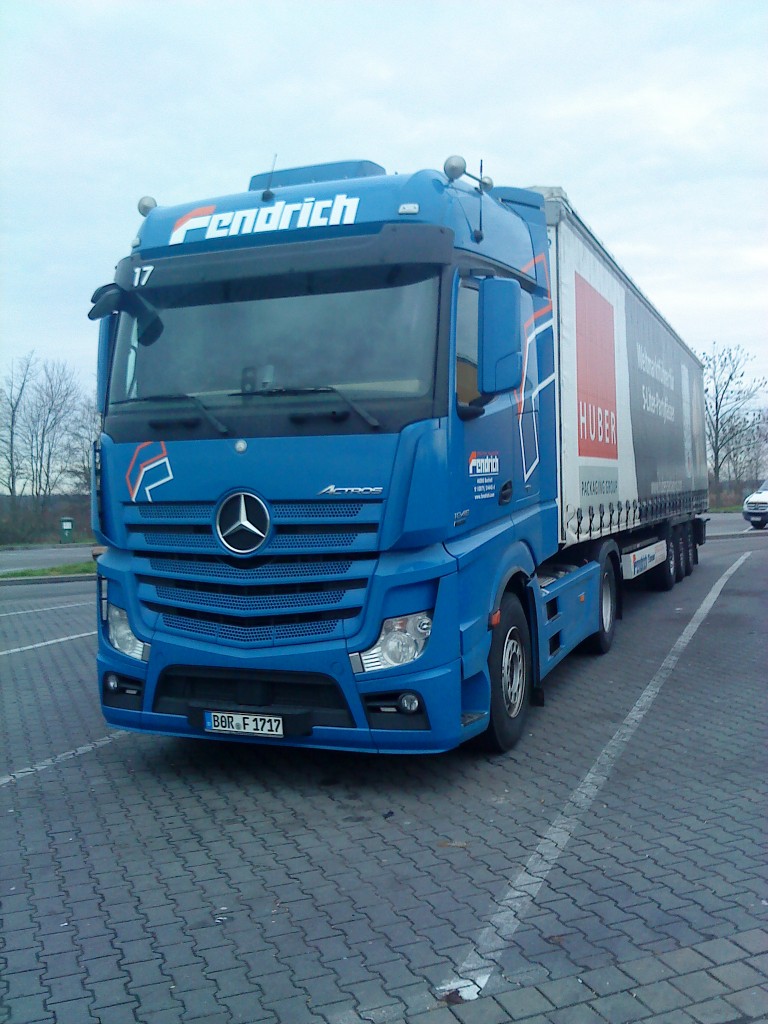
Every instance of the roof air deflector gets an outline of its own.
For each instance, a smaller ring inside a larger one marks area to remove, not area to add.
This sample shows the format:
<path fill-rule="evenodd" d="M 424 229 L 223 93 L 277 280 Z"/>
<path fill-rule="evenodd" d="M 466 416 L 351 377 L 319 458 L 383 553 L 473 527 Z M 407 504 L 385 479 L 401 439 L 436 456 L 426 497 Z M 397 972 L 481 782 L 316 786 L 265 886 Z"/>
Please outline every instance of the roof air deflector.
<path fill-rule="evenodd" d="M 248 190 L 255 191 L 278 188 L 285 186 L 293 186 L 355 178 L 378 176 L 386 174 L 385 168 L 371 161 L 360 160 L 356 161 L 345 161 L 265 172 L 252 176 Z"/>

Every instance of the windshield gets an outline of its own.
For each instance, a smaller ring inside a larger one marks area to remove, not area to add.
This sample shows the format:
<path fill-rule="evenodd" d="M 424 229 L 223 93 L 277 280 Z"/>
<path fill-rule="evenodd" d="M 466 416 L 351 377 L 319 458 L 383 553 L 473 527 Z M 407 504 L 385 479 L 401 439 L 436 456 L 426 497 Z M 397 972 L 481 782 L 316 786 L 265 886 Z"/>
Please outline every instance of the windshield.
<path fill-rule="evenodd" d="M 397 430 L 406 422 L 430 415 L 434 390 L 439 280 L 434 267 L 388 267 L 198 284 L 130 293 L 128 310 L 120 314 L 110 382 L 109 413 L 122 415 L 165 402 L 172 415 L 182 416 L 178 408 L 188 397 L 192 413 L 203 404 L 202 423 L 209 423 L 204 411 L 214 409 L 222 421 L 234 420 L 232 433 L 285 433 L 285 426 L 272 421 L 298 416 L 315 406 L 321 419 L 329 403 L 345 412 L 335 422 L 352 421 L 357 432 L 382 424 L 384 429 Z"/>

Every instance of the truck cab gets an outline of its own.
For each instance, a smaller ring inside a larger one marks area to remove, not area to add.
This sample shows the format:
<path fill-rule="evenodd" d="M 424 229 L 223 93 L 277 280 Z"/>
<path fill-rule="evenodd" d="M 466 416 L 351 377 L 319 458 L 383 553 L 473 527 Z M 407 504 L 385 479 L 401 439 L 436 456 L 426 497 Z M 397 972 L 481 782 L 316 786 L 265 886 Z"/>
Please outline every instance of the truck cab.
<path fill-rule="evenodd" d="M 538 369 L 551 364 L 543 200 L 531 192 L 493 201 L 482 188 L 435 171 L 388 177 L 377 164 L 354 162 L 253 177 L 248 193 L 175 208 L 151 208 L 113 283 L 97 292 L 92 316 L 101 320 L 99 389 L 104 421 L 96 465 L 94 525 L 107 550 L 100 560 L 101 626 L 98 661 L 103 713 L 113 725 L 158 732 L 367 750 L 445 750 L 489 727 L 491 619 L 506 584 L 515 573 L 528 574 L 557 547 L 554 476 L 542 470 L 541 449 L 553 432 L 553 409 L 541 420 Z M 524 323 L 538 327 L 525 341 Z"/>

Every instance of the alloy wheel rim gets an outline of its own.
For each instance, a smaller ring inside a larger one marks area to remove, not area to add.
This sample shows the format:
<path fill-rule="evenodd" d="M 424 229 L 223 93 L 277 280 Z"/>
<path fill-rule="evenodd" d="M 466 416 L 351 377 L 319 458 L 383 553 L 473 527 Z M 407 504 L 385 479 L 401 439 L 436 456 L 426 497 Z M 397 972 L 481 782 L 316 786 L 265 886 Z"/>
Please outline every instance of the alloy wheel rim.
<path fill-rule="evenodd" d="M 511 718 L 515 718 L 519 713 L 522 705 L 525 683 L 525 672 L 523 656 L 523 650 L 519 635 L 519 630 L 515 627 L 507 632 L 502 655 L 501 674 L 502 694 L 507 715 Z"/>
<path fill-rule="evenodd" d="M 610 632 L 613 621 L 613 602 L 609 577 L 607 572 L 603 574 L 601 597 L 601 606 L 602 624 L 604 632 Z"/>

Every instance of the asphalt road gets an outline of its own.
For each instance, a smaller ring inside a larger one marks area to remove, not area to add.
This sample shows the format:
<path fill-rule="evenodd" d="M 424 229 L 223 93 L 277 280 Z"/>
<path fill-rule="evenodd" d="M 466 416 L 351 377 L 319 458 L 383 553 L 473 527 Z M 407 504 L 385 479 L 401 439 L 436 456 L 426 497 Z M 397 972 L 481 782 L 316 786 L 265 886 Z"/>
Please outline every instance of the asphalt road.
<path fill-rule="evenodd" d="M 0 549 L 0 573 L 53 567 L 61 565 L 72 564 L 91 560 L 93 545 L 62 544 L 57 546 L 10 549 Z"/>
<path fill-rule="evenodd" d="M 490 757 L 465 748 L 440 757 L 382 758 L 190 741 L 109 731 L 99 714 L 94 673 L 94 584 L 77 582 L 0 587 L 0 889 L 3 919 L 0 953 L 0 1020 L 5 1024 L 232 1022 L 482 1024 L 524 1020 L 532 1024 L 615 1024 L 637 1020 L 668 1024 L 744 1024 L 768 1018 L 768 948 L 766 872 L 766 591 L 768 548 L 763 533 L 751 532 L 706 544 L 696 571 L 667 594 L 630 590 L 612 653 L 603 658 L 574 654 L 548 678 L 546 707 L 532 708 L 523 740 L 509 756 Z"/>
<path fill-rule="evenodd" d="M 759 535 L 768 536 L 766 530 L 756 530 L 744 519 L 740 513 L 706 513 L 708 520 L 707 526 L 708 536 L 717 537 L 734 534 Z"/>

